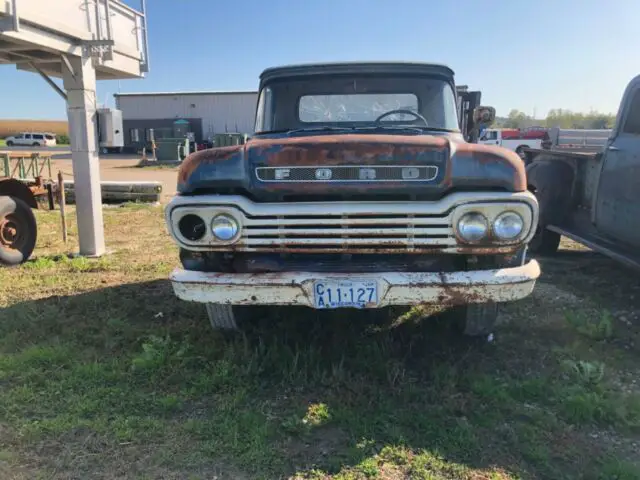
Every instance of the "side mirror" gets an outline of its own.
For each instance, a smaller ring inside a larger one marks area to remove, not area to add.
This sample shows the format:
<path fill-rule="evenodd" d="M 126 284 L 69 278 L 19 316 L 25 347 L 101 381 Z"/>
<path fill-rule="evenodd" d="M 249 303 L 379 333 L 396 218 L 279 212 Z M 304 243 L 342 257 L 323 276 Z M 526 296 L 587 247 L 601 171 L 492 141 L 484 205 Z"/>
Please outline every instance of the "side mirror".
<path fill-rule="evenodd" d="M 479 106 L 474 109 L 473 114 L 473 118 L 474 124 L 491 124 L 495 120 L 496 114 L 495 108 L 487 106 Z"/>

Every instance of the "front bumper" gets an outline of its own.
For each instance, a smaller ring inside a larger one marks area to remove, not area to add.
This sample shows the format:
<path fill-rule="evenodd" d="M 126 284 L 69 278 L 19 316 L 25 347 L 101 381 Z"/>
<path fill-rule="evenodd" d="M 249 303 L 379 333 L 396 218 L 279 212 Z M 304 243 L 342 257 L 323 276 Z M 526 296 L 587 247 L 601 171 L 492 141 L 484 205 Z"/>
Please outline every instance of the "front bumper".
<path fill-rule="evenodd" d="M 537 261 L 532 260 L 522 266 L 492 270 L 459 271 L 446 273 L 440 272 L 398 273 L 390 272 L 355 274 L 294 272 L 247 274 L 209 273 L 177 269 L 173 271 L 170 277 L 176 296 L 183 300 L 207 303 L 243 305 L 293 305 L 314 307 L 313 294 L 313 282 L 318 279 L 349 280 L 353 278 L 377 281 L 379 300 L 377 306 L 431 304 L 451 306 L 474 303 L 515 301 L 531 294 L 541 270 Z"/>

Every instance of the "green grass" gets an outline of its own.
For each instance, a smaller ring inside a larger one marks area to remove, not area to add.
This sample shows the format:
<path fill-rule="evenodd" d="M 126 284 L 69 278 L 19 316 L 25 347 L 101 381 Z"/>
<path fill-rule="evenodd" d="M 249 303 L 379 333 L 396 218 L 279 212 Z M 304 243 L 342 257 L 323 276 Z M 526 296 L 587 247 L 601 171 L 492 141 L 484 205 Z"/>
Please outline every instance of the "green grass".
<path fill-rule="evenodd" d="M 63 246 L 56 212 L 40 212 L 37 256 L 19 268 L 0 271 L 0 478 L 159 478 L 436 479 L 639 479 L 637 446 L 640 423 L 640 397 L 632 382 L 637 350 L 624 348 L 627 332 L 618 325 L 609 305 L 593 305 L 586 296 L 578 305 L 567 305 L 538 289 L 530 299 L 504 307 L 504 321 L 491 345 L 462 341 L 438 321 L 394 321 L 402 312 L 390 317 L 364 312 L 319 314 L 294 308 L 246 325 L 243 334 L 225 335 L 209 330 L 203 306 L 175 300 L 166 277 L 177 262 L 177 251 L 166 233 L 160 208 L 132 205 L 104 210 L 109 255 L 95 261 L 70 255 L 77 248 L 76 227 L 70 217 L 70 242 Z M 562 285 L 562 276 L 548 279 Z"/>

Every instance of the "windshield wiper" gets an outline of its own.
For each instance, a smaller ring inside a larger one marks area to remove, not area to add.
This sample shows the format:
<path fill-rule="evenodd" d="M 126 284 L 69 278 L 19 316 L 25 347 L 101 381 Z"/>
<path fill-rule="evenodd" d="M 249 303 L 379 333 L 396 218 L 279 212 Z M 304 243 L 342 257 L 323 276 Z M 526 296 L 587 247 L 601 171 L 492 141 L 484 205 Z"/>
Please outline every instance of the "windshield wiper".
<path fill-rule="evenodd" d="M 320 127 L 312 127 L 289 130 L 286 132 L 289 134 L 304 132 L 312 132 L 333 131 L 346 131 L 353 130 L 353 127 L 341 127 L 325 126 Z"/>
<path fill-rule="evenodd" d="M 380 125 L 376 125 L 372 126 L 353 127 L 353 130 L 359 131 L 364 130 L 395 130 L 410 131 L 419 133 L 423 133 L 421 132 L 428 127 L 412 126 Z"/>
<path fill-rule="evenodd" d="M 406 130 L 411 130 L 423 132 L 424 131 L 451 132 L 454 132 L 454 130 L 437 127 L 426 126 L 420 125 L 410 125 L 405 126 L 393 125 L 377 125 L 379 126 L 365 127 L 355 127 L 358 128 L 381 129 Z"/>

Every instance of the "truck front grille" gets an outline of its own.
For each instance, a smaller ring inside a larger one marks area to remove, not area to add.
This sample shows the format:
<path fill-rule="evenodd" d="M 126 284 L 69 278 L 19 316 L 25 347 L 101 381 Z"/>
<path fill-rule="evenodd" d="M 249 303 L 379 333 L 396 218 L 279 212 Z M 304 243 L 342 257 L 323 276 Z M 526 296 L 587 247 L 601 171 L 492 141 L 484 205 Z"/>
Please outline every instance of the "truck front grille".
<path fill-rule="evenodd" d="M 311 215 L 247 216 L 243 221 L 242 237 L 238 246 L 249 251 L 284 251 L 361 252 L 374 251 L 396 252 L 420 250 L 452 246 L 456 244 L 449 214 L 439 215 L 412 215 L 365 213 L 342 214 L 332 205 L 327 205 L 323 214 Z"/>
<path fill-rule="evenodd" d="M 165 212 L 171 233 L 182 248 L 190 251 L 288 253 L 392 254 L 443 253 L 467 253 L 478 250 L 496 252 L 513 250 L 514 245 L 468 245 L 458 242 L 453 225 L 465 212 L 481 212 L 491 223 L 501 212 L 516 211 L 530 227 L 516 243 L 526 242 L 537 221 L 537 207 L 534 195 L 527 193 L 477 192 L 473 193 L 457 192 L 437 201 L 365 201 L 270 203 L 257 203 L 238 195 L 208 195 L 189 197 L 175 197 Z M 239 227 L 234 237 L 224 242 L 216 238 L 211 229 L 212 222 L 219 214 L 236 218 Z M 188 215 L 199 216 L 198 235 L 192 236 L 190 231 L 180 232 L 180 221 Z"/>

